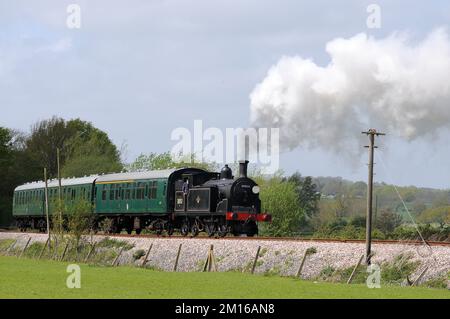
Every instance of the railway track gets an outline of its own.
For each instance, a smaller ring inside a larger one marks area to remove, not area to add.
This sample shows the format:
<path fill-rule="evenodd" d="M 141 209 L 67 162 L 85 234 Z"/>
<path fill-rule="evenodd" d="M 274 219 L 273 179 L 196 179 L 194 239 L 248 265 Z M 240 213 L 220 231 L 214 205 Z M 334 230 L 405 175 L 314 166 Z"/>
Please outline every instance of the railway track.
<path fill-rule="evenodd" d="M 365 243 L 365 240 L 361 239 L 340 239 L 318 238 L 283 237 L 254 237 L 236 236 L 217 237 L 197 236 L 195 237 L 176 235 L 169 236 L 152 234 L 142 234 L 138 235 L 134 234 L 99 234 L 96 236 L 131 238 L 151 238 L 174 239 L 183 239 L 188 240 L 192 239 L 209 240 L 213 240 L 217 239 L 224 240 L 252 240 L 256 241 L 260 240 L 269 241 L 282 241 L 313 242 L 336 243 Z M 399 244 L 420 245 L 424 245 L 424 242 L 420 240 L 381 240 L 376 239 L 372 240 L 372 244 Z M 426 241 L 426 244 L 430 246 L 443 246 L 450 247 L 450 242 L 446 241 Z M 0 232 L 5 232 L 18 233 L 17 230 L 0 229 Z M 36 232 L 31 234 L 41 234 Z"/>

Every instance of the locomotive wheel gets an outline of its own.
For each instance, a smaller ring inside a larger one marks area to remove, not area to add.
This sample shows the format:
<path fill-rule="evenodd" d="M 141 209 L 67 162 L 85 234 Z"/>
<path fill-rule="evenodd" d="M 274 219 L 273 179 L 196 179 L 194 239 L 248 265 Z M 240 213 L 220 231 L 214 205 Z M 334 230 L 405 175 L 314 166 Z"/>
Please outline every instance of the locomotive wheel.
<path fill-rule="evenodd" d="M 207 224 L 205 228 L 206 228 L 207 235 L 210 237 L 213 237 L 215 233 L 215 225 L 213 224 Z"/>
<path fill-rule="evenodd" d="M 135 230 L 136 234 L 137 235 L 141 234 L 142 229 L 140 228 L 139 228 Z"/>
<path fill-rule="evenodd" d="M 173 225 L 169 223 L 167 226 L 167 232 L 168 236 L 172 236 L 174 231 L 174 229 Z"/>
<path fill-rule="evenodd" d="M 127 234 L 131 235 L 130 234 L 132 233 L 133 229 L 132 227 L 128 227 L 126 228 Z"/>
<path fill-rule="evenodd" d="M 225 225 L 220 225 L 218 231 L 219 238 L 220 237 L 225 237 L 227 233 L 227 226 Z"/>
<path fill-rule="evenodd" d="M 194 224 L 191 228 L 191 233 L 192 237 L 196 237 L 199 233 L 199 228 L 197 224 Z"/>
<path fill-rule="evenodd" d="M 182 225 L 180 231 L 182 236 L 187 236 L 189 232 L 189 228 L 187 224 L 186 223 Z"/>

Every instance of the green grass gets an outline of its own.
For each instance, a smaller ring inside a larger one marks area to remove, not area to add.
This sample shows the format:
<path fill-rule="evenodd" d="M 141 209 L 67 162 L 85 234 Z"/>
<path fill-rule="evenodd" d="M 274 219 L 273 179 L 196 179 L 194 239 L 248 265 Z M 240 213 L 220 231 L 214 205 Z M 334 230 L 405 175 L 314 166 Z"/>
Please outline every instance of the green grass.
<path fill-rule="evenodd" d="M 7 298 L 450 298 L 450 291 L 443 289 L 394 287 L 390 286 L 379 289 L 370 289 L 363 285 L 351 285 L 327 283 L 317 283 L 290 278 L 244 274 L 236 272 L 216 273 L 178 273 L 164 272 L 128 267 L 100 267 L 81 264 L 81 289 L 70 289 L 66 287 L 66 280 L 69 275 L 66 271 L 67 263 L 45 260 L 38 261 L 32 259 L 0 256 L 0 298 Z"/>

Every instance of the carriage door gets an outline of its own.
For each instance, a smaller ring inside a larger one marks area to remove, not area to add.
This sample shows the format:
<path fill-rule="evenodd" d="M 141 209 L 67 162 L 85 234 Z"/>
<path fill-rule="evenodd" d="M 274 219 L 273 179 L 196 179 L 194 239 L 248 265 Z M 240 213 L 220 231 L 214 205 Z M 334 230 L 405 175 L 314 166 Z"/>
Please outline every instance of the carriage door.
<path fill-rule="evenodd" d="M 186 197 L 183 192 L 183 185 L 186 179 L 187 178 L 189 182 L 189 188 L 191 188 L 193 184 L 193 176 L 190 174 L 183 174 L 181 179 L 176 181 L 175 184 L 175 203 L 174 208 L 175 206 L 175 211 L 179 212 L 186 211 L 186 204 L 187 200 Z"/>

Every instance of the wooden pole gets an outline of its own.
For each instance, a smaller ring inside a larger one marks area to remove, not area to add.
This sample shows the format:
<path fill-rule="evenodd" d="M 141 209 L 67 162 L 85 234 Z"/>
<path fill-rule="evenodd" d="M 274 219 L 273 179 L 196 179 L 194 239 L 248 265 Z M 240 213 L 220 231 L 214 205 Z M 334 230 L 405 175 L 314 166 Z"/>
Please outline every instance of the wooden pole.
<path fill-rule="evenodd" d="M 26 243 L 26 244 L 20 254 L 19 257 L 20 258 L 22 257 L 29 244 L 31 240 L 31 237 L 29 237 Z"/>
<path fill-rule="evenodd" d="M 356 273 L 357 269 L 360 265 L 365 255 L 362 255 L 359 260 L 358 262 L 355 266 L 349 278 L 348 279 L 347 284 L 350 284 L 352 282 L 353 278 Z"/>
<path fill-rule="evenodd" d="M 255 274 L 254 273 L 256 267 L 257 261 L 258 260 L 261 247 L 262 246 L 258 246 L 257 253 L 256 253 L 252 268 L 251 273 L 251 274 Z"/>
<path fill-rule="evenodd" d="M 214 247 L 212 244 L 210 247 L 210 252 L 211 258 L 210 256 L 211 261 L 211 265 L 209 271 L 211 271 L 211 267 L 215 273 L 216 271 L 217 273 L 217 268 L 214 252 Z"/>
<path fill-rule="evenodd" d="M 370 129 L 366 132 L 361 133 L 368 135 L 369 139 L 369 146 L 366 146 L 369 150 L 368 176 L 367 193 L 367 201 L 366 224 L 366 264 L 370 266 L 371 260 L 371 243 L 372 237 L 371 239 L 372 231 L 372 208 L 373 184 L 373 180 L 374 150 L 375 146 L 374 144 L 375 136 L 386 135 L 383 133 L 379 133 L 374 129 Z"/>
<path fill-rule="evenodd" d="M 17 240 L 15 240 L 8 248 L 6 251 L 9 255 L 10 252 L 13 248 L 17 242 Z"/>
<path fill-rule="evenodd" d="M 49 210 L 48 191 L 48 185 L 47 174 L 47 170 L 48 169 L 44 168 L 44 172 L 45 190 L 45 203 L 46 221 L 48 238 L 50 238 L 50 229 L 49 214 Z"/>
<path fill-rule="evenodd" d="M 113 261 L 112 266 L 116 266 L 117 264 L 117 262 L 122 252 L 124 247 L 122 246 L 118 254 L 114 260 Z"/>
<path fill-rule="evenodd" d="M 414 286 L 421 280 L 425 273 L 428 269 L 429 268 L 428 266 L 424 268 L 424 269 L 417 278 L 412 284 L 411 286 Z"/>
<path fill-rule="evenodd" d="M 62 205 L 63 207 L 62 200 L 62 185 L 60 169 L 60 150 L 61 149 L 57 148 L 57 169 L 58 181 L 58 185 L 59 205 L 59 231 L 61 235 L 62 233 Z"/>
<path fill-rule="evenodd" d="M 148 250 L 147 251 L 147 252 L 143 261 L 142 262 L 141 267 L 144 267 L 146 265 L 148 258 L 149 255 L 151 251 L 153 244 L 152 242 Z"/>
<path fill-rule="evenodd" d="M 52 258 L 53 259 L 57 259 L 58 253 L 58 240 L 56 236 L 55 237 L 55 245 L 54 252 Z"/>
<path fill-rule="evenodd" d="M 69 243 L 70 242 L 66 242 L 62 255 L 60 259 L 60 261 L 63 261 L 66 254 Z"/>
<path fill-rule="evenodd" d="M 178 271 L 177 270 L 179 258 L 181 252 L 182 244 L 180 244 L 178 250 L 175 262 L 173 269 L 174 272 Z"/>
<path fill-rule="evenodd" d="M 38 260 L 41 259 L 42 256 L 47 246 L 48 244 L 49 246 L 50 237 L 48 237 L 38 257 Z"/>
<path fill-rule="evenodd" d="M 95 248 L 96 244 L 97 243 L 94 243 L 88 253 L 88 254 L 85 259 L 84 262 L 87 263 L 89 259 Z"/>
<path fill-rule="evenodd" d="M 303 257 L 300 265 L 297 272 L 296 277 L 300 277 L 301 276 L 301 272 L 303 268 L 305 261 L 308 255 L 308 250 L 306 250 Z"/>
<path fill-rule="evenodd" d="M 210 245 L 210 246 L 206 260 L 203 268 L 203 272 L 208 271 L 209 273 L 212 269 L 212 271 L 217 271 L 216 263 L 213 251 L 214 246 L 212 245 Z"/>

